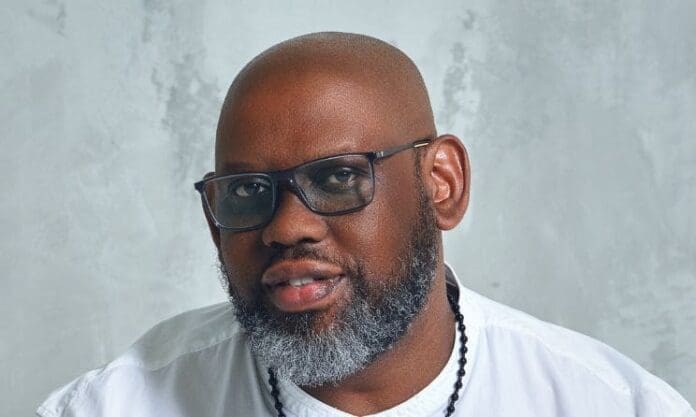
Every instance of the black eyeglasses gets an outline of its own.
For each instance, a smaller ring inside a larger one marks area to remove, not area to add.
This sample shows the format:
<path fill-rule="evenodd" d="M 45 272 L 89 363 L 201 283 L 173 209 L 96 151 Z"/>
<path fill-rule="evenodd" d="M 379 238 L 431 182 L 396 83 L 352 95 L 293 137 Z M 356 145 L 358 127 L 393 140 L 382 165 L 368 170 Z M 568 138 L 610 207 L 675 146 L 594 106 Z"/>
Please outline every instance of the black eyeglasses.
<path fill-rule="evenodd" d="M 427 146 L 433 139 L 425 138 L 414 142 L 378 151 L 335 155 L 310 161 L 286 170 L 264 173 L 243 173 L 209 177 L 195 183 L 194 187 L 201 195 L 203 203 L 218 228 L 234 231 L 246 231 L 263 227 L 271 221 L 279 205 L 279 189 L 283 184 L 290 191 L 296 194 L 310 211 L 323 215 L 340 215 L 356 211 L 368 205 L 373 200 L 375 184 L 373 162 L 406 150 Z"/>

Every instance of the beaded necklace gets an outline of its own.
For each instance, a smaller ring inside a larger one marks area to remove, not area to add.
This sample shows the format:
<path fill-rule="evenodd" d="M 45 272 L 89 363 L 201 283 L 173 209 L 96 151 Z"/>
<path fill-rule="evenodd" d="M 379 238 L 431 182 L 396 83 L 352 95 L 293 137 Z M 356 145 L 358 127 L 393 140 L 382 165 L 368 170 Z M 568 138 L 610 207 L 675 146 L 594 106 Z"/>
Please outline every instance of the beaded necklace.
<path fill-rule="evenodd" d="M 445 410 L 445 417 L 450 417 L 454 412 L 455 408 L 455 404 L 459 397 L 458 393 L 462 386 L 462 380 L 465 374 L 466 354 L 468 350 L 466 346 L 467 338 L 465 331 L 465 326 L 463 320 L 463 316 L 460 311 L 459 306 L 457 302 L 452 295 L 448 292 L 447 297 L 457 323 L 457 328 L 460 333 L 460 344 L 457 377 L 454 387 L 454 392 L 450 395 L 447 408 Z M 277 385 L 277 379 L 272 369 L 268 368 L 269 379 L 268 381 L 271 387 L 271 392 L 274 402 L 274 406 L 277 412 L 278 417 L 287 417 L 283 411 L 283 405 L 279 397 L 280 392 Z"/>

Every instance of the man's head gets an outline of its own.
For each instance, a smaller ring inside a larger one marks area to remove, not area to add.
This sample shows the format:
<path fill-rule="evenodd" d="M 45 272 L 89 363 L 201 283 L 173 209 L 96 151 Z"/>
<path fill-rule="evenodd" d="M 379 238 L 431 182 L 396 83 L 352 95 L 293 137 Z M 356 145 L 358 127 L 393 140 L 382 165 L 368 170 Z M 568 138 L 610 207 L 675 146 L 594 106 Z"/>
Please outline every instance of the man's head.
<path fill-rule="evenodd" d="M 302 385 L 317 385 L 339 380 L 362 369 L 395 344 L 419 315 L 427 314 L 433 286 L 443 286 L 442 257 L 440 230 L 452 228 L 461 220 L 468 202 L 468 161 L 463 147 L 454 136 L 437 137 L 425 85 L 415 65 L 399 50 L 379 40 L 359 35 L 325 32 L 296 38 L 275 46 L 255 58 L 240 73 L 231 86 L 221 112 L 216 141 L 216 177 L 239 173 L 284 171 L 315 159 L 340 154 L 376 151 L 426 138 L 435 139 L 427 147 L 403 151 L 371 164 L 374 187 L 371 202 L 358 210 L 338 215 L 319 214 L 306 205 L 297 176 L 281 185 L 225 182 L 225 188 L 209 188 L 207 216 L 236 313 L 249 334 L 253 352 L 282 376 Z M 272 192 L 278 190 L 274 216 L 258 228 L 242 231 L 224 229 L 211 217 L 225 198 L 222 193 L 234 193 L 235 201 L 248 201 L 249 196 Z M 326 171 L 321 164 L 317 172 L 310 170 L 305 183 L 315 181 L 349 184 L 365 171 L 352 166 Z M 318 194 L 322 199 L 339 198 L 335 194 Z"/>

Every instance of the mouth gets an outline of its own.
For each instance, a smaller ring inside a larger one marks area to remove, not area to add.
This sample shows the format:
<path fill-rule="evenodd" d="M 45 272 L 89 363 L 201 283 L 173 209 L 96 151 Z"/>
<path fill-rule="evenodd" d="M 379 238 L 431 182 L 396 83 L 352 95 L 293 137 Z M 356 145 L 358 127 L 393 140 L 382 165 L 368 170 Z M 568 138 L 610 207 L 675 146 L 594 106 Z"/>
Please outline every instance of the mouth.
<path fill-rule="evenodd" d="M 262 276 L 262 282 L 271 302 L 281 311 L 294 313 L 312 310 L 320 310 L 328 308 L 335 303 L 345 289 L 345 275 L 341 268 L 335 265 L 307 260 L 294 260 L 292 261 L 284 261 L 269 268 Z"/>

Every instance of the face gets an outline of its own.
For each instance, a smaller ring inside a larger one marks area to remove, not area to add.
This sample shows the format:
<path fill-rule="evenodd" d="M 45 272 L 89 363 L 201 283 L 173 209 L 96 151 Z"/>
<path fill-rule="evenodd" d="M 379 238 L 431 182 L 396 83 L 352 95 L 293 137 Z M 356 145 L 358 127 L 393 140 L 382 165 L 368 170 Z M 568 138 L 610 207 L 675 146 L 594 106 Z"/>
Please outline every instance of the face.
<path fill-rule="evenodd" d="M 324 216 L 311 212 L 292 191 L 281 190 L 279 207 L 270 223 L 260 229 L 243 232 L 219 231 L 216 237 L 223 272 L 237 316 L 249 334 L 252 348 L 257 356 L 275 369 L 279 377 L 285 377 L 300 385 L 317 385 L 338 380 L 359 370 L 399 339 L 425 302 L 434 274 L 437 252 L 437 229 L 417 167 L 415 151 L 405 151 L 375 164 L 375 191 L 372 203 L 357 212 L 338 216 Z M 358 82 L 314 74 L 310 79 L 291 82 L 278 77 L 245 94 L 244 99 L 227 107 L 220 119 L 216 164 L 217 175 L 254 171 L 259 172 L 287 169 L 313 159 L 340 153 L 373 151 L 415 140 L 428 132 L 404 131 L 396 116 L 384 110 L 389 107 L 380 93 Z"/>

